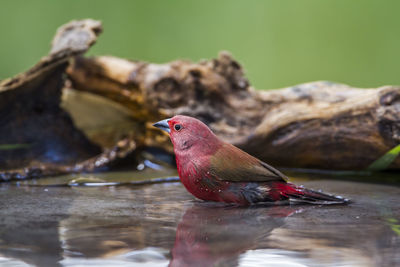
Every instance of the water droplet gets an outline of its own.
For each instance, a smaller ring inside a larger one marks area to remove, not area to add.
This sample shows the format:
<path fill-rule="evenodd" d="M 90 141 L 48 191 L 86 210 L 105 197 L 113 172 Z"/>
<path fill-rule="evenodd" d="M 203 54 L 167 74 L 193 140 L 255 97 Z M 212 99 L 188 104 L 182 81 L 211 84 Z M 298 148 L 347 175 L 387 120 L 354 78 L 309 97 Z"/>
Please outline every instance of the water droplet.
<path fill-rule="evenodd" d="M 145 165 L 141 163 L 142 164 L 137 165 L 137 170 L 141 171 L 142 170 L 145 168 Z"/>

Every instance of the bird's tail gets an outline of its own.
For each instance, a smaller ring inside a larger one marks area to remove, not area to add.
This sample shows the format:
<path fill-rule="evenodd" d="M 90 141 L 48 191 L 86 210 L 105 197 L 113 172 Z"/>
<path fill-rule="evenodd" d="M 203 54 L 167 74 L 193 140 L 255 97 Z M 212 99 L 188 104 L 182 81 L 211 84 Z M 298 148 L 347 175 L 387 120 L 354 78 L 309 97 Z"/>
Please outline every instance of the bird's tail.
<path fill-rule="evenodd" d="M 314 204 L 323 204 L 327 205 L 332 204 L 346 204 L 350 202 L 350 200 L 342 197 L 324 193 L 320 191 L 310 190 L 312 189 L 307 189 L 301 186 L 297 186 L 288 182 L 287 184 L 283 185 L 285 187 L 280 190 L 282 195 L 289 198 L 291 202 L 309 203 Z"/>

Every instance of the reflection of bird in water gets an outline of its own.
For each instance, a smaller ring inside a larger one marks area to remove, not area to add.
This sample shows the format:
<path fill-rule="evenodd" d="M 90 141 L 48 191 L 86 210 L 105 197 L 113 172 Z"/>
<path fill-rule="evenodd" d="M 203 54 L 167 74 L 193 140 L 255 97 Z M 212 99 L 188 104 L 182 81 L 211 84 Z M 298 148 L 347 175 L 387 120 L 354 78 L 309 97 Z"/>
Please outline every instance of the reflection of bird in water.
<path fill-rule="evenodd" d="M 298 207 L 288 206 L 256 206 L 248 208 L 232 207 L 225 207 L 203 204 L 196 204 L 188 209 L 183 216 L 177 228 L 175 243 L 171 253 L 173 255 L 169 266 L 215 266 L 213 265 L 233 266 L 237 265 L 238 256 L 247 250 L 258 248 L 257 245 L 268 236 L 272 230 L 283 225 L 285 217 L 302 210 Z"/>

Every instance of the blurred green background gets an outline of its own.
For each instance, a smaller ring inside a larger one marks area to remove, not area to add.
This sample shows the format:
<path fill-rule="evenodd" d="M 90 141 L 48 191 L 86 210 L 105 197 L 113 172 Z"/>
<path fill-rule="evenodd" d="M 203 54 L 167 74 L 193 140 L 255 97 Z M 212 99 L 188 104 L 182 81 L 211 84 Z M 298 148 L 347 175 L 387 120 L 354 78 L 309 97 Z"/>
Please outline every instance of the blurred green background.
<path fill-rule="evenodd" d="M 56 0 L 36 1 L 14 0 L 1 0 L 0 5 L 0 80 L 25 70 L 37 62 L 49 49 L 50 41 L 57 27 L 73 19 L 92 18 L 101 20 L 105 30 L 95 46 L 90 50 L 89 55 L 111 55 L 154 62 L 164 62 L 181 58 L 197 61 L 204 58 L 215 58 L 219 50 L 229 50 L 244 67 L 251 83 L 259 89 L 278 88 L 315 80 L 328 80 L 345 83 L 358 87 L 373 87 L 390 84 L 400 85 L 400 1 L 340 0 L 254 0 L 247 1 L 223 0 L 204 0 L 200 1 L 178 0 L 127 1 L 80 0 L 60 1 Z"/>

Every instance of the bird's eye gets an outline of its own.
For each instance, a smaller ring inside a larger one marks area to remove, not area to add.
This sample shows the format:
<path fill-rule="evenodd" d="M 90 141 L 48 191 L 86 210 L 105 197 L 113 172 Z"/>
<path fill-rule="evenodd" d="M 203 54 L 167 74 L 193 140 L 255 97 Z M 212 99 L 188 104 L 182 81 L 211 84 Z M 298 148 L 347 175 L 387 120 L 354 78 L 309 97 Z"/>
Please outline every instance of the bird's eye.
<path fill-rule="evenodd" d="M 176 131 L 180 131 L 182 128 L 183 127 L 179 124 L 175 124 L 174 127 L 174 128 Z"/>

